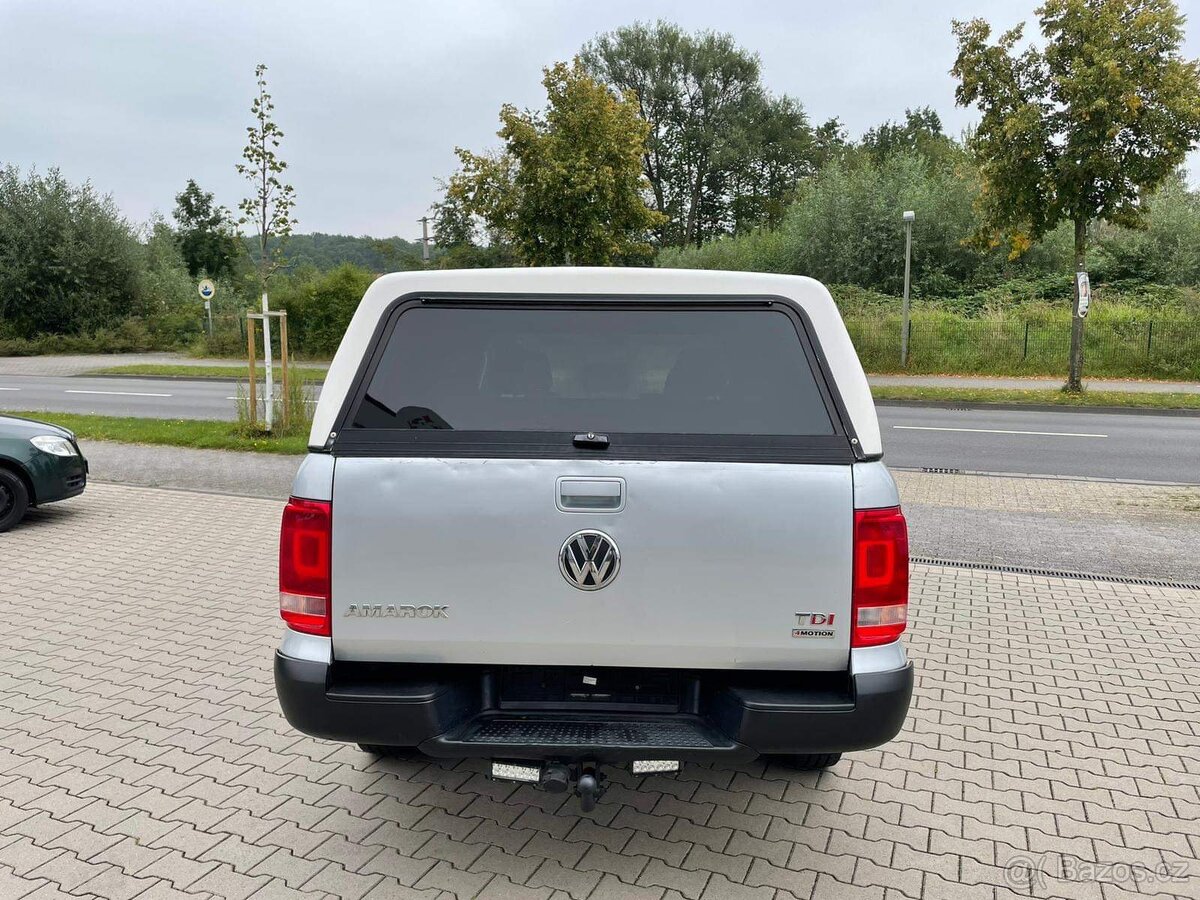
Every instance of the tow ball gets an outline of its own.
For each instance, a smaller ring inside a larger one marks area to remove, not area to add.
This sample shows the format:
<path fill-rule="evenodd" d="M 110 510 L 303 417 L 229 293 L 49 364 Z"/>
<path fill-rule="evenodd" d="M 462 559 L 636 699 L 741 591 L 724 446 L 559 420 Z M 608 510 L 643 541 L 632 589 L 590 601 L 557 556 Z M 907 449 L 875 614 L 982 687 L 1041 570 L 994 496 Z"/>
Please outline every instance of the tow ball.
<path fill-rule="evenodd" d="M 604 792 L 604 776 L 594 768 L 584 768 L 576 782 L 575 792 L 580 798 L 582 812 L 589 812 L 595 809 L 598 800 Z"/>
<path fill-rule="evenodd" d="M 588 812 L 594 810 L 605 789 L 604 783 L 605 777 L 595 764 L 585 763 L 572 766 L 558 763 L 550 763 L 543 767 L 539 782 L 539 788 L 551 793 L 564 793 L 573 788 L 573 793 L 580 798 L 582 812 Z"/>

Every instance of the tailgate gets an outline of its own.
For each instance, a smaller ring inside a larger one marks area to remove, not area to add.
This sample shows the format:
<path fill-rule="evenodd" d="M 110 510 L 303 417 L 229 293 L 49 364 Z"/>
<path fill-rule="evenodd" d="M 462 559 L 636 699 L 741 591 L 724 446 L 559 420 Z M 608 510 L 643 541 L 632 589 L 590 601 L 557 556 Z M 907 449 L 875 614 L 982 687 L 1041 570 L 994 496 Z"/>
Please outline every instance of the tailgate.
<path fill-rule="evenodd" d="M 338 659 L 411 662 L 837 670 L 848 665 L 853 499 L 849 465 L 669 461 L 343 457 L 336 460 L 333 501 L 333 645 Z M 595 534 L 567 546 L 574 557 L 563 559 L 564 543 L 579 532 L 595 532 L 619 551 L 619 565 L 602 546 L 588 572 L 588 555 L 597 549 Z"/>

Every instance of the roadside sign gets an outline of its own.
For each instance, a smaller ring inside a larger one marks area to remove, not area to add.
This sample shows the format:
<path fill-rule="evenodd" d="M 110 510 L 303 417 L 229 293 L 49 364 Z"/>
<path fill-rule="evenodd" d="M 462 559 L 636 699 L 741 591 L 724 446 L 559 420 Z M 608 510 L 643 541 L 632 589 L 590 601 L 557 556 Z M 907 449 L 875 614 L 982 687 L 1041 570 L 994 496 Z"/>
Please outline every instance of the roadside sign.
<path fill-rule="evenodd" d="M 211 279 L 202 279 L 198 285 L 198 293 L 207 303 L 215 294 L 215 285 Z"/>
<path fill-rule="evenodd" d="M 1078 299 L 1077 310 L 1077 316 L 1084 319 L 1087 315 L 1090 304 L 1090 283 L 1088 274 L 1085 272 L 1076 272 L 1076 286 Z"/>

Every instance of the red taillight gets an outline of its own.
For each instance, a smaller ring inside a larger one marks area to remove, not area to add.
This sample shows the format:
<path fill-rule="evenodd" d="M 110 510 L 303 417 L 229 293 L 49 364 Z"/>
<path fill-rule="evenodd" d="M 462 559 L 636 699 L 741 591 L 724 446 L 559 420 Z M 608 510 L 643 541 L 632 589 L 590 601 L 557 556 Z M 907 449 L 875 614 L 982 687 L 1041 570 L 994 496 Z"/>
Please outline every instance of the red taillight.
<path fill-rule="evenodd" d="M 883 644 L 896 640 L 906 628 L 908 597 L 908 538 L 906 521 L 899 507 L 856 510 L 854 533 L 854 564 L 851 647 L 863 647 Z"/>
<path fill-rule="evenodd" d="M 283 513 L 280 537 L 279 572 L 280 608 L 281 616 L 290 628 L 297 631 L 326 636 L 331 635 L 330 601 L 331 597 L 331 502 L 291 498 Z"/>

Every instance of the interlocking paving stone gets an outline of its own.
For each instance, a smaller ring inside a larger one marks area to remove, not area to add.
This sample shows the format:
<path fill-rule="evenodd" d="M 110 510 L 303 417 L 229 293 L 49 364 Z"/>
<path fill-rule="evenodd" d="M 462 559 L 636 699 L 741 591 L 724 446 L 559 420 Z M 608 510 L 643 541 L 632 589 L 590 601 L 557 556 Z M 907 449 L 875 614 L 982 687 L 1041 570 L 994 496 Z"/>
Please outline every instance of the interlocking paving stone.
<path fill-rule="evenodd" d="M 403 897 L 720 898 L 856 897 L 919 900 L 938 898 L 1200 896 L 1200 678 L 1200 593 L 1174 589 L 1016 575 L 963 568 L 915 566 L 908 647 L 919 668 L 912 712 L 901 736 L 883 748 L 851 754 L 827 774 L 801 774 L 761 761 L 734 767 L 687 766 L 677 779 L 620 774 L 594 814 L 582 815 L 573 800 L 486 781 L 479 762 L 437 763 L 417 756 L 384 760 L 293 733 L 276 709 L 270 659 L 280 634 L 273 583 L 279 502 L 95 483 L 83 497 L 35 516 L 0 543 L 0 898 L 105 897 L 169 898 Z M 1095 503 L 1135 518 L 1195 520 L 1175 492 L 1055 482 L 1031 500 L 1005 478 L 956 483 L 957 476 L 905 476 L 900 487 L 917 503 L 1004 508 Z M 1179 879 L 1120 879 L 1121 867 L 1187 867 Z M 1028 864 L 1042 868 L 1035 880 L 1019 881 Z M 1086 864 L 1118 863 L 1083 878 Z"/>
<path fill-rule="evenodd" d="M 912 553 L 916 556 L 1060 570 L 1200 583 L 1200 556 L 1196 552 L 1196 535 L 1200 528 L 1200 487 L 1041 477 L 960 474 L 954 475 L 893 471 L 910 525 Z"/>

